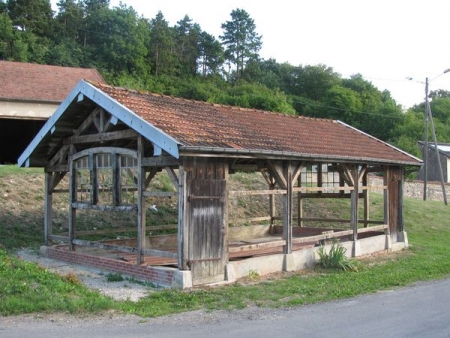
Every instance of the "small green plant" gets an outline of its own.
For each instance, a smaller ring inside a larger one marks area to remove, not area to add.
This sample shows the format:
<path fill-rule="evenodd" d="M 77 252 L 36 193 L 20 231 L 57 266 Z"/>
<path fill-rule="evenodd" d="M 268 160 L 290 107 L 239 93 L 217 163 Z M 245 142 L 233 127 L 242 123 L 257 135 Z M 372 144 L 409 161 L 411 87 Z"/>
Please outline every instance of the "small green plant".
<path fill-rule="evenodd" d="M 109 282 L 117 282 L 124 281 L 124 280 L 123 276 L 119 273 L 108 273 L 106 276 L 106 280 Z"/>
<path fill-rule="evenodd" d="M 254 270 L 250 270 L 248 274 L 248 278 L 252 280 L 256 280 L 260 278 L 258 271 Z"/>
<path fill-rule="evenodd" d="M 345 271 L 357 271 L 357 266 L 355 262 L 349 259 L 345 256 L 346 250 L 342 245 L 335 241 L 334 240 L 328 253 L 326 251 L 324 246 L 321 246 L 318 251 L 319 257 L 320 257 L 319 264 L 321 266 L 324 268 L 328 268 L 341 269 Z"/>

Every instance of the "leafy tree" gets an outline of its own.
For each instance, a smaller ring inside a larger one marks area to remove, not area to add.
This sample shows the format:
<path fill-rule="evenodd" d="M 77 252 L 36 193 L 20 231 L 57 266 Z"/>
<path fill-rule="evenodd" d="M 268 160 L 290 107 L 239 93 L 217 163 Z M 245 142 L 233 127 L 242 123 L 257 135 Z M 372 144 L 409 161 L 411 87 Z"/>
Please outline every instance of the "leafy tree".
<path fill-rule="evenodd" d="M 218 74 L 222 65 L 224 61 L 224 51 L 222 45 L 211 35 L 206 32 L 202 31 L 199 37 L 199 65 L 200 71 L 203 77 L 205 77 L 209 74 Z"/>
<path fill-rule="evenodd" d="M 13 25 L 19 27 L 22 31 L 26 31 L 30 33 L 33 33 L 40 37 L 50 37 L 52 30 L 52 19 L 53 15 L 50 2 L 49 0 L 9 0 L 7 3 L 8 14 L 13 22 Z"/>
<path fill-rule="evenodd" d="M 351 121 L 352 125 L 382 140 L 389 141 L 392 137 L 397 124 L 403 123 L 404 116 L 400 106 L 392 98 L 388 91 L 380 92 L 372 83 L 365 80 L 359 73 L 349 78 L 342 80 L 342 85 L 353 90 L 358 93 L 362 104 L 361 111 L 355 114 Z"/>
<path fill-rule="evenodd" d="M 201 30 L 199 24 L 193 24 L 191 19 L 186 15 L 182 20 L 178 21 L 174 29 L 175 29 L 176 52 L 179 63 L 179 74 L 185 76 L 192 76 L 197 74 L 197 67 L 198 69 L 197 61 L 200 56 L 200 52 L 199 47 Z"/>
<path fill-rule="evenodd" d="M 87 19 L 87 28 L 90 32 L 95 30 L 96 34 L 91 35 L 88 46 L 90 54 L 90 59 L 96 63 L 98 68 L 104 69 L 110 72 L 118 73 L 122 72 L 131 73 L 148 74 L 148 68 L 146 61 L 147 50 L 146 48 L 147 26 L 145 21 L 139 18 L 135 10 L 123 4 L 110 10 L 108 7 L 102 7 L 91 14 Z"/>
<path fill-rule="evenodd" d="M 0 0 L 0 14 L 6 14 L 7 12 L 7 7 L 6 3 L 2 0 Z"/>
<path fill-rule="evenodd" d="M 110 2 L 110 0 L 84 0 L 84 7 L 87 14 L 88 15 L 93 13 L 101 9 L 109 8 Z"/>
<path fill-rule="evenodd" d="M 83 50 L 82 46 L 77 43 L 73 40 L 69 38 L 60 38 L 57 43 L 55 42 L 50 46 L 47 54 L 46 55 L 46 63 L 54 65 L 64 66 L 71 67 L 81 67 L 85 66 L 85 50 Z"/>
<path fill-rule="evenodd" d="M 230 63 L 235 65 L 236 69 L 236 80 L 239 80 L 248 61 L 252 59 L 258 59 L 259 55 L 258 53 L 262 46 L 261 37 L 255 32 L 256 26 L 254 21 L 246 11 L 241 9 L 236 9 L 231 12 L 232 20 L 225 23 L 221 26 L 225 33 L 220 38 L 225 48 L 225 57 Z"/>
<path fill-rule="evenodd" d="M 0 60 L 9 60 L 14 59 L 14 55 L 13 51 L 15 40 L 16 42 L 15 30 L 13 26 L 12 22 L 6 13 L 0 13 Z"/>
<path fill-rule="evenodd" d="M 84 24 L 84 10 L 82 1 L 70 0 L 60 0 L 57 5 L 59 10 L 55 18 L 55 26 L 56 34 L 61 37 L 73 39 L 74 43 L 77 42 L 82 42 L 81 38 Z"/>
<path fill-rule="evenodd" d="M 175 47 L 174 31 L 169 26 L 162 13 L 159 11 L 154 19 L 150 20 L 150 42 L 148 47 L 150 66 L 151 64 L 152 74 L 157 76 L 162 75 L 169 75 L 174 74 L 177 66 L 177 62 L 174 51 Z"/>
<path fill-rule="evenodd" d="M 281 112 L 294 115 L 295 111 L 286 95 L 284 93 L 277 90 L 272 90 L 260 84 L 253 83 L 253 84 L 241 82 L 235 86 L 231 87 L 227 92 L 223 92 L 218 96 L 212 98 L 208 101 L 212 102 L 243 107 L 246 108 L 252 108 L 270 111 Z"/>

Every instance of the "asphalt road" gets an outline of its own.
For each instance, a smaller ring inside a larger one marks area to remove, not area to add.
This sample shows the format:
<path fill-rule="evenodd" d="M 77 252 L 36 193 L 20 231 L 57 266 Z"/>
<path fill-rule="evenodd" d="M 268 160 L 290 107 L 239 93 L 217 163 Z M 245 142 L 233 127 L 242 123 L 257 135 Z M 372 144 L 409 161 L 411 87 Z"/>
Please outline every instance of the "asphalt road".
<path fill-rule="evenodd" d="M 344 300 L 288 309 L 265 309 L 255 308 L 233 311 L 220 311 L 209 313 L 199 311 L 155 319 L 145 319 L 134 317 L 104 317 L 95 319 L 83 318 L 71 319 L 66 317 L 57 319 L 20 317 L 16 323 L 13 318 L 6 317 L 0 318 L 0 337 L 32 337 L 36 338 L 45 337 L 106 337 L 179 337 L 188 338 L 208 337 L 212 338 L 225 337 L 284 337 L 378 337 L 386 338 L 395 337 L 450 337 L 450 278 L 445 280 L 422 283 L 413 286 Z"/>

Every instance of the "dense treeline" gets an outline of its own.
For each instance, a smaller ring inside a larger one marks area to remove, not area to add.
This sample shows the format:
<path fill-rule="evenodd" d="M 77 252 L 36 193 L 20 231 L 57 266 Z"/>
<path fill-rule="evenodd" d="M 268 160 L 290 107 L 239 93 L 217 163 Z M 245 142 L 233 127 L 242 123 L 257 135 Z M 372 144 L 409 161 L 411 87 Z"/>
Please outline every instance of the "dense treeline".
<path fill-rule="evenodd" d="M 419 156 L 417 141 L 423 138 L 423 118 L 424 104 L 418 105 L 404 112 L 388 91 L 380 91 L 359 74 L 344 79 L 330 67 L 323 65 L 292 65 L 288 63 L 277 63 L 275 59 L 263 60 L 259 55 L 263 38 L 257 32 L 256 24 L 246 11 L 237 8 L 230 13 L 230 20 L 220 24 L 224 34 L 216 38 L 204 30 L 187 16 L 181 18 L 174 26 L 170 26 L 161 12 L 151 19 L 140 16 L 134 9 L 123 4 L 110 9 L 109 0 L 59 0 L 57 12 L 52 11 L 50 0 L 0 0 L 0 59 L 6 60 L 68 66 L 97 68 L 110 84 L 136 88 L 193 99 L 314 117 L 338 119 L 383 140 L 390 142 L 407 151 Z M 450 93 L 445 91 L 431 92 L 431 107 L 434 114 L 438 140 L 442 142 L 450 142 Z"/>

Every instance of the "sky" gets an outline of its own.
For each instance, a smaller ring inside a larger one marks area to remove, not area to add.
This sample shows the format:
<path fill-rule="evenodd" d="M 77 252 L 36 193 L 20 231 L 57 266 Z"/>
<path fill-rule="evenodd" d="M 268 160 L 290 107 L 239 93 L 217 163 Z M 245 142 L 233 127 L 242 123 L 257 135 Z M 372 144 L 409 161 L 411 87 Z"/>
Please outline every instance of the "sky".
<path fill-rule="evenodd" d="M 445 89 L 450 91 L 450 73 L 440 75 L 450 67 L 450 1 L 446 0 L 312 0 L 283 0 L 273 1 L 251 0 L 228 0 L 224 1 L 202 0 L 122 0 L 122 3 L 132 7 L 145 18 L 153 19 L 160 10 L 171 26 L 187 15 L 205 31 L 219 39 L 223 32 L 221 24 L 231 20 L 230 12 L 238 8 L 246 11 L 254 21 L 257 33 L 262 36 L 262 47 L 259 55 L 265 59 L 273 58 L 279 63 L 287 62 L 292 65 L 299 66 L 324 64 L 345 78 L 358 73 L 371 82 L 380 90 L 388 90 L 394 99 L 406 109 L 425 100 L 425 80 L 429 78 L 429 90 Z M 110 0 L 111 7 L 118 6 L 120 0 Z"/>

